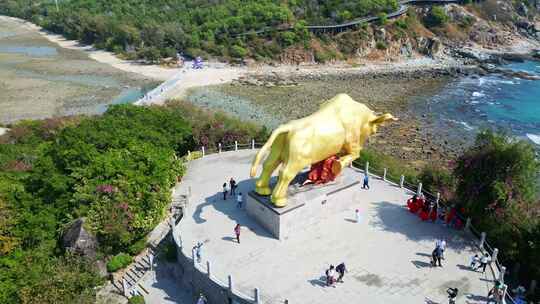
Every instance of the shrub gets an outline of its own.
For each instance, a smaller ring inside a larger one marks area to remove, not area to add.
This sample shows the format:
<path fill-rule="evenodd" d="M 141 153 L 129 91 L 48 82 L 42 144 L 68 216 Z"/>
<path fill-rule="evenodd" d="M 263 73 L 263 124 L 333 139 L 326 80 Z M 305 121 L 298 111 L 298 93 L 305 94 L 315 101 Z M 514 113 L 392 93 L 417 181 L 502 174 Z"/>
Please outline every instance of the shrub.
<path fill-rule="evenodd" d="M 387 44 L 385 42 L 381 41 L 377 41 L 376 44 L 376 48 L 379 50 L 383 50 L 387 49 Z"/>
<path fill-rule="evenodd" d="M 443 7 L 437 6 L 433 6 L 435 7 L 432 7 L 431 11 L 426 17 L 425 21 L 426 25 L 432 27 L 441 26 L 448 22 L 449 18 L 449 17 L 446 13 Z"/>
<path fill-rule="evenodd" d="M 419 178 L 422 183 L 425 190 L 433 194 L 437 192 L 441 193 L 441 199 L 448 201 L 452 201 L 455 188 L 455 178 L 449 170 L 432 166 L 427 166 L 420 172 Z"/>
<path fill-rule="evenodd" d="M 285 32 L 280 33 L 280 40 L 281 44 L 285 47 L 289 46 L 293 44 L 297 41 L 297 37 L 295 33 L 289 31 L 285 31 Z"/>
<path fill-rule="evenodd" d="M 388 21 L 388 17 L 386 13 L 382 12 L 377 15 L 378 19 L 378 23 L 381 25 L 386 25 Z"/>
<path fill-rule="evenodd" d="M 143 296 L 139 295 L 135 295 L 137 296 L 133 296 L 128 300 L 128 304 L 144 304 L 146 303 Z"/>
<path fill-rule="evenodd" d="M 416 184 L 418 183 L 417 172 L 409 166 L 400 160 L 388 155 L 385 155 L 377 151 L 368 148 L 361 150 L 360 156 L 354 163 L 354 165 L 360 168 L 364 168 L 366 161 L 370 163 L 370 171 L 378 175 L 382 176 L 384 168 L 387 168 L 387 179 L 397 183 L 399 183 L 401 175 L 404 175 L 407 183 Z"/>
<path fill-rule="evenodd" d="M 143 238 L 130 245 L 128 249 L 128 253 L 133 256 L 137 255 L 138 254 L 146 248 L 146 240 L 147 239 Z"/>
<path fill-rule="evenodd" d="M 131 256 L 127 254 L 123 253 L 119 253 L 110 260 L 107 264 L 107 271 L 110 272 L 114 272 L 120 269 L 124 268 L 130 264 L 131 264 L 132 260 L 133 260 Z"/>
<path fill-rule="evenodd" d="M 185 156 L 185 160 L 188 161 L 194 160 L 202 157 L 202 151 L 193 151 L 195 152 L 190 152 L 190 154 Z"/>
<path fill-rule="evenodd" d="M 243 47 L 238 45 L 235 45 L 231 47 L 230 52 L 231 56 L 238 58 L 244 58 L 248 53 L 248 51 L 244 48 Z"/>
<path fill-rule="evenodd" d="M 398 28 L 405 29 L 406 29 L 408 28 L 408 24 L 405 20 L 401 19 L 400 19 L 396 21 L 395 24 Z"/>

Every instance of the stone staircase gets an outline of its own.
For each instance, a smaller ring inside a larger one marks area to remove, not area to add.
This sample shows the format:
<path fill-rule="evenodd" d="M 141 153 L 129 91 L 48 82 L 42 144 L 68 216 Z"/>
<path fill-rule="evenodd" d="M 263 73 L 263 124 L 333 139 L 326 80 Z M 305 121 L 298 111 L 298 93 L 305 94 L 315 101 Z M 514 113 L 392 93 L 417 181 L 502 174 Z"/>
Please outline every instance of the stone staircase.
<path fill-rule="evenodd" d="M 130 297 L 134 295 L 141 295 L 148 294 L 148 291 L 142 286 L 139 283 L 144 276 L 148 271 L 152 269 L 153 260 L 156 254 L 157 249 L 147 248 L 145 252 L 139 256 L 135 257 L 134 261 L 131 265 L 126 268 L 122 275 L 118 276 L 113 282 L 120 292 L 127 297 Z"/>

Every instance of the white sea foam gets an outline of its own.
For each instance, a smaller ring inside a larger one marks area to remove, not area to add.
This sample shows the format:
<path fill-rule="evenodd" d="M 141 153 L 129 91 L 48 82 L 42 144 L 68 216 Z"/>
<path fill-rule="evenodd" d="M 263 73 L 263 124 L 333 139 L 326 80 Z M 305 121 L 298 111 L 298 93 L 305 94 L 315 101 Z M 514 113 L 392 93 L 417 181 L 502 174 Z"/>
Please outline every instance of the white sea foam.
<path fill-rule="evenodd" d="M 462 125 L 467 131 L 473 130 L 475 128 L 471 126 L 470 125 L 463 121 L 460 121 L 451 119 L 447 119 L 448 121 L 458 124 Z"/>
<path fill-rule="evenodd" d="M 540 135 L 527 133 L 526 136 L 533 142 L 538 145 L 540 145 Z"/>
<path fill-rule="evenodd" d="M 481 97 L 485 96 L 485 94 L 480 92 L 476 92 L 476 91 L 472 93 L 472 96 L 475 97 Z"/>
<path fill-rule="evenodd" d="M 489 77 L 482 77 L 478 79 L 478 86 L 489 85 L 505 84 L 512 85 L 519 84 L 519 82 L 520 78 L 514 78 L 516 81 L 509 80 L 498 77 L 495 77 L 491 76 Z"/>

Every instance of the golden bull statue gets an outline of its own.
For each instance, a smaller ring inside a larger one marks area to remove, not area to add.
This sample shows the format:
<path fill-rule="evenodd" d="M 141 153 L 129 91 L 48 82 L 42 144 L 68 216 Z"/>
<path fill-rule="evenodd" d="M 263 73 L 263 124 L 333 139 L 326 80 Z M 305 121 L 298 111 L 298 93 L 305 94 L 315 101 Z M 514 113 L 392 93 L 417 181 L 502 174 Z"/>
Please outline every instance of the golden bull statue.
<path fill-rule="evenodd" d="M 280 126 L 272 132 L 271 136 L 257 154 L 253 162 L 250 173 L 251 177 L 255 177 L 257 169 L 263 155 L 269 150 L 271 150 L 263 165 L 263 170 L 259 178 L 256 182 L 256 192 L 261 195 L 272 195 L 271 200 L 276 207 L 285 207 L 287 200 L 287 190 L 290 183 L 303 168 L 336 155 L 340 158 L 332 166 L 332 171 L 337 175 L 345 167 L 358 158 L 363 145 L 369 136 L 376 133 L 378 126 L 388 120 L 398 120 L 390 114 L 377 115 L 365 105 L 355 101 L 349 96 L 345 94 L 340 94 L 323 103 L 318 111 L 304 118 L 292 121 Z M 273 171 L 282 163 L 277 185 L 272 192 L 270 188 L 270 179 Z"/>

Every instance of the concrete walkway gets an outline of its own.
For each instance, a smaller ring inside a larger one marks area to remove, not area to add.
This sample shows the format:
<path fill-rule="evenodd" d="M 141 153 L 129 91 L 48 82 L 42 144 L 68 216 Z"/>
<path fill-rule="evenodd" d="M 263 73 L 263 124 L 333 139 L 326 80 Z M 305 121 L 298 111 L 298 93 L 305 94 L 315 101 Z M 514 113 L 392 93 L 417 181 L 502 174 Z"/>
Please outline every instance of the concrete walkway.
<path fill-rule="evenodd" d="M 339 211 L 320 219 L 318 223 L 292 234 L 287 240 L 279 241 L 273 238 L 261 227 L 248 217 L 244 210 L 236 208 L 236 202 L 231 198 L 222 200 L 221 185 L 233 176 L 239 183 L 239 191 L 245 193 L 252 189 L 254 181 L 247 176 L 255 150 L 247 150 L 212 155 L 190 162 L 187 174 L 174 193 L 183 194 L 191 188 L 190 206 L 181 223 L 181 236 L 185 254 L 189 255 L 193 245 L 200 241 L 204 242 L 202 253 L 202 264 L 211 263 L 212 275 L 227 283 L 227 275 L 232 275 L 235 289 L 251 296 L 255 287 L 259 288 L 264 303 L 283 303 L 286 298 L 291 303 L 447 303 L 446 291 L 447 287 L 459 287 L 460 295 L 457 303 L 485 303 L 485 296 L 492 284 L 493 273 L 482 274 L 468 270 L 469 259 L 476 251 L 472 237 L 462 232 L 447 228 L 439 223 L 424 223 L 405 209 L 404 202 L 413 194 L 385 182 L 372 177 L 370 190 L 364 190 L 358 185 L 337 194 L 342 197 Z M 324 271 L 331 264 L 336 265 L 344 261 L 349 269 L 344 282 L 334 287 L 324 287 Z M 443 267 L 432 268 L 429 263 L 436 238 L 446 238 L 448 245 Z M 237 222 L 243 226 L 240 245 L 233 238 L 233 228 Z M 354 209 L 360 209 L 363 218 L 360 224 L 354 223 Z M 359 180 L 363 174 L 358 173 Z"/>

